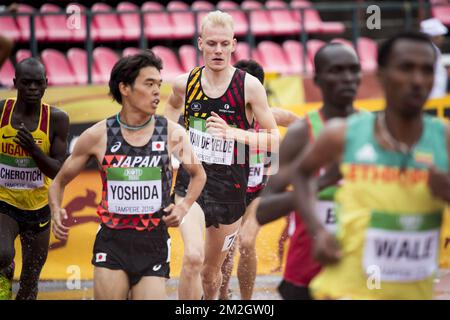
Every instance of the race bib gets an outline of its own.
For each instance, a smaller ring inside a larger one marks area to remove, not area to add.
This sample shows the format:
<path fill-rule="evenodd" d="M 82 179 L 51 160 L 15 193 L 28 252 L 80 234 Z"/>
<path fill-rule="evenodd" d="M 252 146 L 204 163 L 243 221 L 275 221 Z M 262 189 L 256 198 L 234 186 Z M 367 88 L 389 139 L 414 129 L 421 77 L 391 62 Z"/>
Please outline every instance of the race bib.
<path fill-rule="evenodd" d="M 263 180 L 264 172 L 264 165 L 262 157 L 262 153 L 256 153 L 258 154 L 253 154 L 250 159 L 248 186 L 249 187 L 255 187 L 261 184 Z"/>
<path fill-rule="evenodd" d="M 380 280 L 388 282 L 409 282 L 422 280 L 432 275 L 437 269 L 437 264 L 439 240 L 439 233 L 441 224 L 442 214 L 440 213 L 429 214 L 401 215 L 372 212 L 370 224 L 366 234 L 363 264 L 364 270 L 371 270 L 375 267 L 379 268 Z"/>
<path fill-rule="evenodd" d="M 206 132 L 206 120 L 193 117 L 190 117 L 190 126 L 189 131 L 190 141 L 193 147 L 193 149 L 200 161 L 208 163 L 227 165 L 231 165 L 233 160 L 234 150 L 234 139 L 224 139 L 215 137 Z"/>
<path fill-rule="evenodd" d="M 107 176 L 107 181 L 108 195 L 107 200 L 109 212 L 126 215 L 129 214 L 147 214 L 154 213 L 160 210 L 162 203 L 162 194 L 161 169 L 157 167 L 140 167 L 138 168 L 107 168 L 106 172 Z"/>
<path fill-rule="evenodd" d="M 323 201 L 319 200 L 316 205 L 316 210 L 318 217 L 325 227 L 327 231 L 334 234 L 336 233 L 337 225 L 335 210 L 335 203 L 332 201 Z"/>
<path fill-rule="evenodd" d="M 33 159 L 29 158 L 17 158 L 2 154 L 0 157 L 0 185 L 6 188 L 12 189 L 31 190 L 44 186 L 44 175 L 40 169 L 37 166 Z"/>

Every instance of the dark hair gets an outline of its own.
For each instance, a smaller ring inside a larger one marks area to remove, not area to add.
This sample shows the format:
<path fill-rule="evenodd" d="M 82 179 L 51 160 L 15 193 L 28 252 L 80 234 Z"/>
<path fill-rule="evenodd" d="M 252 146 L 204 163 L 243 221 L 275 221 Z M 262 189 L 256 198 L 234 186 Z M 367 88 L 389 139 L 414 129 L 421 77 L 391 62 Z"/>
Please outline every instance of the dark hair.
<path fill-rule="evenodd" d="M 319 49 L 316 53 L 314 57 L 314 64 L 315 72 L 316 74 L 320 72 L 320 69 L 323 65 L 323 60 L 322 62 L 323 56 L 325 51 L 329 48 L 340 46 L 345 46 L 345 44 L 338 42 L 331 42 L 327 43 Z"/>
<path fill-rule="evenodd" d="M 254 76 L 263 84 L 264 84 L 264 80 L 265 74 L 263 69 L 262 66 L 252 59 L 246 60 L 243 60 L 245 59 L 237 61 L 234 65 L 234 67 L 245 71 L 250 74 Z"/>
<path fill-rule="evenodd" d="M 119 88 L 119 84 L 122 83 L 133 86 L 136 79 L 141 69 L 147 67 L 155 67 L 160 72 L 162 68 L 162 61 L 152 50 L 144 50 L 134 55 L 123 57 L 115 64 L 111 72 L 109 83 L 110 94 L 117 103 L 122 104 L 122 97 Z"/>
<path fill-rule="evenodd" d="M 43 70 L 45 76 L 46 72 L 45 67 L 43 64 L 38 58 L 30 57 L 21 61 L 16 65 L 15 72 L 15 78 L 19 78 L 21 74 L 22 68 L 26 68 L 32 66 L 36 66 L 42 68 L 42 72 Z"/>
<path fill-rule="evenodd" d="M 433 53 L 435 50 L 430 38 L 425 34 L 420 32 L 414 31 L 408 31 L 406 32 L 402 32 L 395 35 L 389 38 L 380 45 L 378 49 L 378 55 L 377 62 L 379 68 L 386 67 L 391 53 L 396 42 L 400 40 L 408 40 L 420 42 L 424 43 L 429 44 L 432 49 L 433 47 Z"/>

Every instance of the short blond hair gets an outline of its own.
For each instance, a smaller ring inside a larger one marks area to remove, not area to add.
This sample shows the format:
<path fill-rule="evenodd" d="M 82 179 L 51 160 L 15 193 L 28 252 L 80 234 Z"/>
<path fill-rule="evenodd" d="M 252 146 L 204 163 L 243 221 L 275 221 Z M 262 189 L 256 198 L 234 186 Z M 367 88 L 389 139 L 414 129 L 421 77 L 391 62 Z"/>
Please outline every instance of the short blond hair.
<path fill-rule="evenodd" d="M 201 34 L 203 34 L 204 30 L 207 25 L 226 27 L 231 29 L 234 33 L 234 23 L 233 19 L 231 15 L 225 12 L 219 11 L 221 10 L 215 10 L 217 11 L 212 11 L 203 17 L 201 27 Z"/>

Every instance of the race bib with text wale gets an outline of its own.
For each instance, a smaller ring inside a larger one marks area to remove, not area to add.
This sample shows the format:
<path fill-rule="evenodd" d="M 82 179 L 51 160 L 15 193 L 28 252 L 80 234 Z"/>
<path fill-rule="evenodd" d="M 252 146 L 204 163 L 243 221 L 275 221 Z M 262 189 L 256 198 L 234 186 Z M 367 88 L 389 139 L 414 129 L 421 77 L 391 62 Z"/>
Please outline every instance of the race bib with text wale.
<path fill-rule="evenodd" d="M 431 276 L 437 269 L 439 241 L 439 235 L 442 217 L 442 213 L 403 215 L 378 212 L 373 212 L 366 235 L 364 252 L 363 265 L 364 271 L 375 266 L 379 269 L 381 281 L 392 282 L 410 282 L 422 280 Z"/>
<path fill-rule="evenodd" d="M 161 170 L 159 167 L 120 168 L 115 168 L 111 167 L 106 169 L 108 195 L 107 200 L 109 212 L 126 215 L 129 214 L 149 214 L 159 211 L 162 205 L 162 193 Z"/>
<path fill-rule="evenodd" d="M 206 132 L 206 120 L 190 116 L 189 135 L 190 141 L 194 151 L 200 161 L 210 163 L 226 165 L 231 165 L 233 160 L 234 152 L 234 139 L 224 139 L 216 137 Z"/>

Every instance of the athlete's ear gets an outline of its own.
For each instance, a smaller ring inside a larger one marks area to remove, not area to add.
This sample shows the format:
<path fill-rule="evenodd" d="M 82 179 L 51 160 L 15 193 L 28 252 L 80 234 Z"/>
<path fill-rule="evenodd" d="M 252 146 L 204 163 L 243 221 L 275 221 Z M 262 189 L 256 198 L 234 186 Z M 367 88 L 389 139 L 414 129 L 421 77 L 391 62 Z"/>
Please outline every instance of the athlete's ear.
<path fill-rule="evenodd" d="M 119 85 L 119 90 L 122 96 L 127 97 L 129 93 L 129 90 L 130 86 L 125 84 L 122 82 L 120 82 Z"/>
<path fill-rule="evenodd" d="M 202 47 L 203 43 L 202 38 L 200 35 L 197 40 L 198 49 L 202 52 Z"/>
<path fill-rule="evenodd" d="M 237 45 L 237 40 L 238 39 L 234 38 L 233 37 L 232 46 L 231 52 L 234 53 L 236 49 Z"/>

